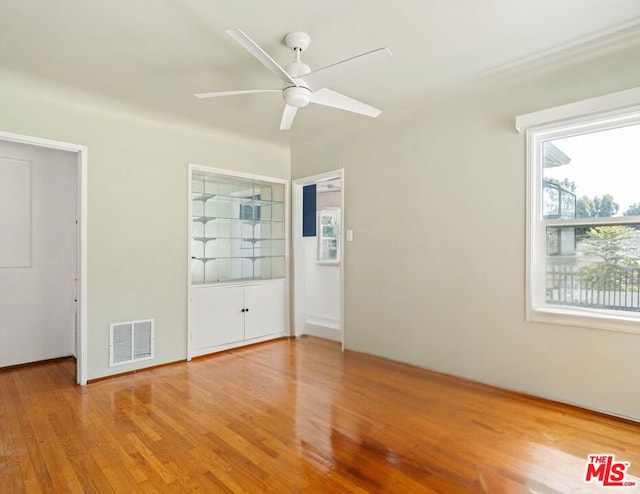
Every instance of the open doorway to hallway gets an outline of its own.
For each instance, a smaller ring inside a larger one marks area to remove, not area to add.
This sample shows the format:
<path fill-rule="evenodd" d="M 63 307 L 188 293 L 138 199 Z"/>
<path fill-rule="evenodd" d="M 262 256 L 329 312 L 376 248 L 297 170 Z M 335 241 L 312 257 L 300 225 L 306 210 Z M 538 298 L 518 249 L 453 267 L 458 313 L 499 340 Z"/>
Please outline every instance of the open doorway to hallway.
<path fill-rule="evenodd" d="M 343 251 L 344 183 L 343 169 L 295 180 L 293 184 L 294 286 L 294 335 L 299 336 L 307 334 L 343 343 L 344 338 L 343 307 L 344 260 Z"/>

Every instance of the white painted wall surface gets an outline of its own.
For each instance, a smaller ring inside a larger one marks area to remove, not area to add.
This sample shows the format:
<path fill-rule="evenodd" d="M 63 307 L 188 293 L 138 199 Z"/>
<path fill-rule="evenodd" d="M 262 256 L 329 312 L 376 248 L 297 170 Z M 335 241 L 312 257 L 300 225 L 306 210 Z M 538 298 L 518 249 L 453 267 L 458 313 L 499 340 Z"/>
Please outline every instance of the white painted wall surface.
<path fill-rule="evenodd" d="M 317 192 L 317 201 L 316 206 L 319 211 L 325 208 L 341 208 L 341 191 L 333 191 L 329 192 Z"/>
<path fill-rule="evenodd" d="M 474 380 L 640 420 L 640 395 L 637 377 L 640 373 L 640 334 L 525 322 L 525 137 L 514 130 L 514 120 L 517 115 L 639 86 L 640 43 L 637 39 L 629 46 L 607 48 L 606 53 L 593 51 L 555 65 L 521 65 L 518 70 L 472 81 L 467 87 L 447 88 L 448 92 L 404 110 L 392 105 L 376 120 L 349 120 L 361 130 L 358 136 L 345 139 L 328 127 L 321 137 L 306 135 L 292 143 L 293 178 L 309 176 L 340 166 L 345 169 L 345 228 L 355 230 L 354 241 L 345 243 L 345 348 L 365 352 Z"/>
<path fill-rule="evenodd" d="M 306 237 L 303 239 L 305 252 L 305 319 L 307 324 L 323 326 L 338 330 L 340 326 L 340 275 L 339 264 L 317 264 L 317 237 Z"/>
<path fill-rule="evenodd" d="M 0 92 L 2 99 L 0 130 L 88 146 L 87 263 L 87 378 L 92 379 L 108 375 L 186 359 L 187 313 L 188 242 L 190 231 L 188 220 L 188 163 L 193 163 L 280 178 L 290 178 L 290 152 L 287 146 L 236 136 L 222 129 L 207 128 L 63 86 L 0 67 Z M 155 340 L 154 359 L 110 368 L 108 354 L 110 322 L 149 319 L 155 320 Z"/>
<path fill-rule="evenodd" d="M 32 254 L 30 266 L 10 268 L 6 266 L 0 269 L 0 366 L 12 365 L 75 354 L 75 281 L 77 262 L 76 218 L 77 214 L 77 155 L 74 153 L 8 142 L 0 140 L 0 156 L 31 161 Z M 18 202 L 15 207 L 24 207 L 24 203 Z M 3 230 L 0 234 L 0 239 L 7 232 Z"/>
<path fill-rule="evenodd" d="M 0 268 L 14 268 L 31 266 L 32 260 L 32 209 L 31 205 L 32 199 L 31 161 L 7 157 L 0 155 Z"/>

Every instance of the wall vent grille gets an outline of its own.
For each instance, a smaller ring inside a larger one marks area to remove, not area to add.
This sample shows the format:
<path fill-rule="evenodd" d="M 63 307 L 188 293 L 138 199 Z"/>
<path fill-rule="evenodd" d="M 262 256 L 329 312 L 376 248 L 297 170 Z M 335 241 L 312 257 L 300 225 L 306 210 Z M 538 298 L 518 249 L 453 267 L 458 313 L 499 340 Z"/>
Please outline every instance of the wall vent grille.
<path fill-rule="evenodd" d="M 154 336 L 154 323 L 153 319 L 145 320 L 114 323 L 110 324 L 110 367 L 153 358 Z"/>

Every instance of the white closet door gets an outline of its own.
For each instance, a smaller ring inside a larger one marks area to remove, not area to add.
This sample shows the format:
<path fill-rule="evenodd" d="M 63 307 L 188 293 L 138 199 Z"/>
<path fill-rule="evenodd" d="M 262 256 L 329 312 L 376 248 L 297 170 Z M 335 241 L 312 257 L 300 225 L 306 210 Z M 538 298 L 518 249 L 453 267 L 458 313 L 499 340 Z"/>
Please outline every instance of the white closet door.
<path fill-rule="evenodd" d="M 77 237 L 77 153 L 0 140 L 0 274 L 0 367 L 74 355 L 76 351 L 76 281 L 78 264 Z"/>

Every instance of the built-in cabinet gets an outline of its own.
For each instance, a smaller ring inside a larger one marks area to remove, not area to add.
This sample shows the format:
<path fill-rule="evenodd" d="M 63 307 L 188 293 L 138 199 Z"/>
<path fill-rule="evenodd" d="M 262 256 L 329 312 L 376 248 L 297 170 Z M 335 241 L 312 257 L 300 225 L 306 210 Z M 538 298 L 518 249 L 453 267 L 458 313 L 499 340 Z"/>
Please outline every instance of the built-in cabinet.
<path fill-rule="evenodd" d="M 288 334 L 287 299 L 287 231 L 288 183 L 284 180 L 235 173 L 191 165 L 190 210 L 191 236 L 190 242 L 191 290 L 189 357 L 193 357 Z"/>
<path fill-rule="evenodd" d="M 286 308 L 284 296 L 285 292 L 284 279 L 279 279 L 252 285 L 216 286 L 199 287 L 192 291 L 192 340 L 193 356 L 202 355 L 260 339 L 282 336 L 286 328 L 285 319 Z"/>

